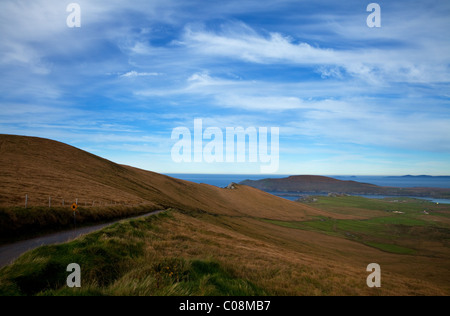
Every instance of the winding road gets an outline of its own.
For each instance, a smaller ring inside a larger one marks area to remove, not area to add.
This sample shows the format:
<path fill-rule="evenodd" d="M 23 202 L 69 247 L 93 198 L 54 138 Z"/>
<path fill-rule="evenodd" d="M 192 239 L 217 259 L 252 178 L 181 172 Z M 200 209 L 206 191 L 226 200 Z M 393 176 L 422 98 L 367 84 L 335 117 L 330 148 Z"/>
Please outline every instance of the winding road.
<path fill-rule="evenodd" d="M 106 227 L 124 220 L 129 220 L 141 218 L 161 213 L 163 210 L 155 211 L 140 216 L 121 219 L 112 222 L 86 227 L 82 227 L 68 231 L 64 231 L 43 236 L 6 245 L 0 246 L 0 269 L 10 264 L 21 255 L 26 252 L 41 246 L 64 243 L 75 239 L 83 235 L 100 230 Z"/>

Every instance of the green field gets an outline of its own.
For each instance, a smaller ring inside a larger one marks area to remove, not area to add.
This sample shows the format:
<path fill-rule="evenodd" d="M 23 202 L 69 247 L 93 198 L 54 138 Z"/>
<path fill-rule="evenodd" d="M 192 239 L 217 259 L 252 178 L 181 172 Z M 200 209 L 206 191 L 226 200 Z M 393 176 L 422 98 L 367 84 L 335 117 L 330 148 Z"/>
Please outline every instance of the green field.
<path fill-rule="evenodd" d="M 356 241 L 387 252 L 401 254 L 414 254 L 418 251 L 425 251 L 429 249 L 422 249 L 418 241 L 422 242 L 427 240 L 440 241 L 443 245 L 448 246 L 450 242 L 450 227 L 446 220 L 449 214 L 450 205 L 440 205 L 422 200 L 405 198 L 393 199 L 369 199 L 361 197 L 346 196 L 342 197 L 316 197 L 317 202 L 308 204 L 320 209 L 336 213 L 367 217 L 362 219 L 343 220 L 321 217 L 309 221 L 291 222 L 286 221 L 264 220 L 276 225 L 297 229 L 313 231 Z"/>

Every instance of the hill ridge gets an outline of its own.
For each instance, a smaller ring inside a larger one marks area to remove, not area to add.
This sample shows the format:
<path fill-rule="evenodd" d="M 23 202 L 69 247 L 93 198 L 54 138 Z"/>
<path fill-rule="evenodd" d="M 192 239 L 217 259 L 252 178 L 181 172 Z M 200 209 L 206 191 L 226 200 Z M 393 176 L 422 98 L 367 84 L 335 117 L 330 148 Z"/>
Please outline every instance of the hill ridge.
<path fill-rule="evenodd" d="M 446 198 L 450 198 L 450 189 L 440 188 L 427 188 L 423 187 L 407 188 L 387 186 L 380 186 L 368 183 L 359 182 L 351 180 L 341 180 L 323 176 L 301 175 L 296 175 L 284 178 L 274 179 L 269 178 L 260 180 L 243 180 L 240 184 L 250 186 L 268 192 L 294 192 L 298 193 L 302 192 L 313 193 L 331 193 L 373 195 L 413 196 L 423 197 Z"/>
<path fill-rule="evenodd" d="M 61 205 L 63 198 L 68 205 L 77 199 L 81 206 L 115 203 L 127 205 L 146 205 L 154 209 L 175 208 L 187 211 L 201 211 L 218 215 L 223 214 L 238 216 L 257 216 L 267 218 L 290 220 L 300 220 L 311 216 L 328 215 L 312 207 L 289 201 L 247 186 L 237 185 L 234 190 L 186 181 L 125 165 L 120 165 L 64 143 L 42 138 L 10 135 L 0 135 L 0 162 L 2 166 L 0 194 L 0 206 L 24 206 L 25 194 L 29 196 L 29 206 L 46 206 L 50 195 L 54 205 Z"/>

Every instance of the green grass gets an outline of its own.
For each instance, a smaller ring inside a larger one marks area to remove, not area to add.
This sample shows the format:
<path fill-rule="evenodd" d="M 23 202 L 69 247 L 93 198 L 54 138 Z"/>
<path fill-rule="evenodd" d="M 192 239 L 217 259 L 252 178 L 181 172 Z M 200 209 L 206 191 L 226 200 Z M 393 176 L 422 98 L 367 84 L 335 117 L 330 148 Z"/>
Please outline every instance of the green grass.
<path fill-rule="evenodd" d="M 57 295 L 136 296 L 220 296 L 299 295 L 355 294 L 365 290 L 365 286 L 353 272 L 348 274 L 322 260 L 318 260 L 311 266 L 296 261 L 303 256 L 303 248 L 298 249 L 298 242 L 270 244 L 266 239 L 268 225 L 263 225 L 263 230 L 253 229 L 248 221 L 258 223 L 259 219 L 255 218 L 244 220 L 234 217 L 194 216 L 176 211 L 167 211 L 154 216 L 133 220 L 126 220 L 66 244 L 41 247 L 23 255 L 13 264 L 0 270 L 0 296 L 12 295 L 49 296 Z M 378 250 L 401 255 L 429 256 L 425 262 L 437 262 L 436 266 L 445 265 L 450 243 L 450 230 L 448 226 L 426 220 L 426 216 L 410 211 L 402 215 L 375 209 L 382 215 L 359 219 L 338 220 L 322 216 L 302 222 L 267 220 L 263 221 L 286 228 L 284 232 L 294 229 L 307 230 L 339 237 L 366 245 L 368 253 L 381 254 Z M 66 287 L 67 266 L 71 263 L 78 263 L 81 268 L 81 288 L 73 289 Z M 297 241 L 304 242 L 304 234 L 298 234 Z M 349 284 L 343 290 L 338 284 Z M 282 252 L 286 257 L 277 255 L 277 251 Z M 402 266 L 402 259 L 397 259 L 398 264 Z M 409 285 L 402 290 L 409 292 Z M 424 251 L 429 245 L 435 247 Z M 337 204 L 343 204 L 339 197 Z"/>
<path fill-rule="evenodd" d="M 371 242 L 366 242 L 365 244 L 379 249 L 383 251 L 400 254 L 407 254 L 411 255 L 415 253 L 416 251 L 412 249 L 392 244 L 387 244 Z"/>
<path fill-rule="evenodd" d="M 145 241 L 156 237 L 160 221 L 171 218 L 170 211 L 138 220 L 124 221 L 66 244 L 41 247 L 23 255 L 13 265 L 0 269 L 0 296 L 43 295 L 164 295 L 208 295 L 213 296 L 226 295 L 239 296 L 266 295 L 265 291 L 248 281 L 234 276 L 234 272 L 224 267 L 210 258 L 199 258 L 186 260 L 178 257 L 156 257 L 149 260 L 145 253 Z M 70 273 L 65 270 L 70 263 L 78 263 L 81 268 L 82 287 L 71 289 L 66 286 L 66 278 Z"/>
<path fill-rule="evenodd" d="M 314 206 L 328 211 L 337 211 L 342 214 L 344 208 L 347 214 L 356 215 L 371 215 L 368 219 L 339 220 L 323 217 L 318 217 L 314 220 L 299 222 L 291 222 L 268 220 L 264 221 L 280 226 L 296 229 L 308 230 L 353 240 L 389 252 L 399 254 L 413 254 L 417 250 L 410 247 L 411 241 L 418 240 L 437 240 L 448 241 L 450 237 L 450 230 L 447 224 L 431 221 L 422 213 L 426 205 L 427 209 L 439 207 L 432 203 L 421 200 L 399 198 L 397 203 L 391 200 L 378 200 L 349 196 L 336 198 L 326 197 L 317 197 L 318 201 Z M 445 214 L 449 207 L 445 206 L 437 209 Z M 392 211 L 404 212 L 398 215 Z M 376 211 L 370 213 L 365 211 Z"/>
<path fill-rule="evenodd" d="M 330 197 L 316 196 L 317 202 L 312 204 L 314 207 L 333 212 L 338 213 L 372 217 L 375 216 L 379 216 L 384 212 L 391 212 L 396 211 L 403 212 L 410 215 L 414 214 L 419 215 L 424 210 L 446 210 L 448 215 L 450 210 L 450 205 L 439 205 L 439 206 L 432 202 L 424 200 L 400 197 L 396 198 L 376 199 L 372 199 L 356 196 L 334 197 Z"/>
<path fill-rule="evenodd" d="M 415 252 L 415 250 L 393 244 L 399 237 L 399 233 L 396 233 L 396 225 L 402 225 L 408 227 L 405 223 L 412 223 L 417 226 L 419 221 L 403 221 L 398 219 L 394 220 L 390 218 L 376 218 L 371 220 L 344 220 L 322 219 L 313 221 L 301 222 L 287 222 L 268 220 L 264 221 L 277 225 L 290 228 L 314 231 L 327 234 L 333 236 L 337 236 L 357 241 L 388 252 L 403 254 L 410 254 Z M 373 239 L 382 241 L 386 243 L 372 242 Z"/>
<path fill-rule="evenodd" d="M 143 253 L 143 243 L 133 236 L 133 230 L 127 230 L 125 238 L 107 238 L 124 229 L 124 224 L 117 224 L 100 232 L 90 234 L 78 240 L 66 244 L 51 246 L 44 246 L 27 253 L 18 259 L 15 264 L 1 270 L 0 295 L 34 295 L 47 290 L 55 290 L 65 285 L 67 275 L 66 268 L 69 263 L 77 263 L 83 267 L 83 274 L 100 286 L 107 286 L 123 273 L 132 262 Z"/>
<path fill-rule="evenodd" d="M 87 296 L 91 295 L 102 296 L 150 296 L 258 296 L 267 294 L 262 290 L 247 280 L 234 277 L 228 272 L 218 263 L 209 259 L 186 260 L 182 258 L 166 258 L 134 269 L 118 278 L 112 283 L 106 286 L 91 281 L 89 284 L 84 284 L 80 289 L 71 289 L 65 286 L 60 286 L 55 289 L 45 289 L 35 294 L 41 296 Z"/>
<path fill-rule="evenodd" d="M 74 215 L 70 207 L 56 207 L 52 208 L 44 207 L 20 208 L 0 208 L 0 244 L 7 243 L 23 239 L 27 239 L 47 233 L 70 229 L 77 227 L 91 225 L 128 217 L 136 216 L 148 213 L 156 209 L 145 206 L 128 207 L 122 206 L 101 207 L 103 208 L 91 207 L 85 208 L 80 206 L 76 212 L 76 227 L 74 223 Z"/>

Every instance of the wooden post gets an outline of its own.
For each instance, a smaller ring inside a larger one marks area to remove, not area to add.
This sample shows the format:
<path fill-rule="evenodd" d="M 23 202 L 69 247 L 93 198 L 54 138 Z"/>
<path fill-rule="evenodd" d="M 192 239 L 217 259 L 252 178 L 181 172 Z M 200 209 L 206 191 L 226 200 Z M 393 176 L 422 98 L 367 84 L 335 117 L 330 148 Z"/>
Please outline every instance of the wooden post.
<path fill-rule="evenodd" d="M 49 208 L 51 208 L 51 196 L 49 196 Z"/>
<path fill-rule="evenodd" d="M 27 208 L 28 200 L 28 194 L 26 194 L 25 201 L 25 208 Z"/>
<path fill-rule="evenodd" d="M 65 206 L 65 202 L 63 198 L 62 203 L 63 208 Z"/>

